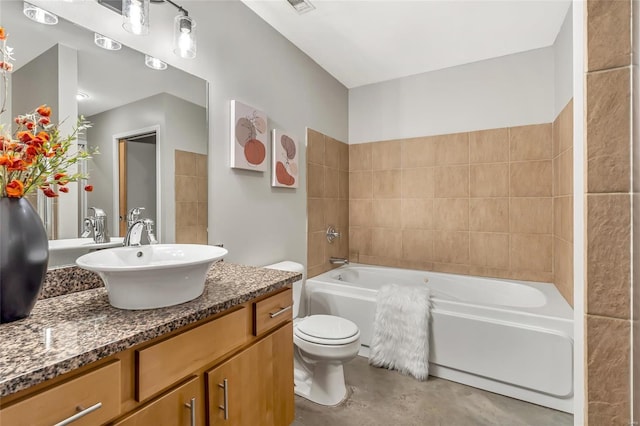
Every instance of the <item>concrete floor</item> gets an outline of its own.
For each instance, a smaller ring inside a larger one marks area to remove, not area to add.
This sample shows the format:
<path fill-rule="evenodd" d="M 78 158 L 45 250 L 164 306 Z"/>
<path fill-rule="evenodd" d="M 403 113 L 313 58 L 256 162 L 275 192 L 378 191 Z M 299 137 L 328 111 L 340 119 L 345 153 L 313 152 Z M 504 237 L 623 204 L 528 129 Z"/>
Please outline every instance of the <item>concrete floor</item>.
<path fill-rule="evenodd" d="M 354 360 L 345 365 L 345 377 L 351 393 L 347 400 L 337 407 L 324 407 L 297 396 L 295 402 L 296 414 L 293 426 L 355 426 L 359 425 L 374 426 L 439 426 L 556 426 L 573 425 L 573 416 L 568 414 L 434 377 L 430 377 L 425 383 L 396 372 L 369 366 L 366 358 L 357 356 Z"/>

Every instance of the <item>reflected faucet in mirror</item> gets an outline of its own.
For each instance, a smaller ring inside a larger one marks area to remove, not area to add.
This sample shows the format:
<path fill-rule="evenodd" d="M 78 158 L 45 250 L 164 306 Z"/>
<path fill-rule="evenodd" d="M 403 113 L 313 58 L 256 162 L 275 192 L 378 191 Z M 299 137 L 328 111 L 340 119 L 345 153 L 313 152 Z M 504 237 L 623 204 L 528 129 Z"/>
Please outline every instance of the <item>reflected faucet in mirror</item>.
<path fill-rule="evenodd" d="M 93 216 L 89 216 L 84 219 L 84 230 L 81 236 L 83 238 L 92 237 L 95 243 L 106 243 L 110 241 L 107 225 L 107 216 L 103 209 L 95 207 L 90 207 L 90 210 L 93 210 Z"/>
<path fill-rule="evenodd" d="M 129 210 L 127 214 L 127 232 L 123 242 L 123 246 L 141 246 L 142 234 L 145 230 L 149 244 L 157 244 L 158 242 L 155 237 L 153 229 L 154 221 L 150 219 L 140 219 L 139 216 L 144 207 L 137 207 Z"/>

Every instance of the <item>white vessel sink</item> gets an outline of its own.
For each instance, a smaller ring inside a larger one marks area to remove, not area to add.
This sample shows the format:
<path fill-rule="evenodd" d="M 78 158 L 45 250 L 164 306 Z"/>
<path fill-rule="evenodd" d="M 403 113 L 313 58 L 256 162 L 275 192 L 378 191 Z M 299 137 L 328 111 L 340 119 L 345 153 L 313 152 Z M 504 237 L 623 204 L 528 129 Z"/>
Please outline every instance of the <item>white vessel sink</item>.
<path fill-rule="evenodd" d="M 49 240 L 48 244 L 49 250 L 49 258 L 48 267 L 53 267 L 74 264 L 77 258 L 94 250 L 122 246 L 123 242 L 123 237 L 112 237 L 108 243 L 95 243 L 92 238 L 77 238 L 69 239 Z"/>
<path fill-rule="evenodd" d="M 211 265 L 229 252 L 225 249 L 215 246 L 188 244 L 158 244 L 136 247 L 121 247 L 98 251 L 82 256 L 75 261 L 79 267 L 96 272 L 104 281 L 111 305 L 118 308 L 135 310 L 157 308 L 175 305 L 195 299 L 202 294 L 207 272 Z"/>

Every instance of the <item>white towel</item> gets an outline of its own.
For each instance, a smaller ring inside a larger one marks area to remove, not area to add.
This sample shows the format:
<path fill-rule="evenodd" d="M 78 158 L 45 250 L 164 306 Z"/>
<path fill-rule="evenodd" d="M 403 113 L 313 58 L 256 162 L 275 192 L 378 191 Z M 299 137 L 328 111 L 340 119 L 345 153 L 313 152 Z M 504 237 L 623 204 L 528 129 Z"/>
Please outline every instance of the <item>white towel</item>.
<path fill-rule="evenodd" d="M 374 366 L 397 370 L 404 374 L 409 374 L 419 380 L 425 381 L 428 377 L 429 333 L 430 309 L 430 293 L 427 286 L 412 286 L 393 284 L 389 284 L 382 287 L 378 292 L 372 340 L 370 348 L 369 364 Z"/>

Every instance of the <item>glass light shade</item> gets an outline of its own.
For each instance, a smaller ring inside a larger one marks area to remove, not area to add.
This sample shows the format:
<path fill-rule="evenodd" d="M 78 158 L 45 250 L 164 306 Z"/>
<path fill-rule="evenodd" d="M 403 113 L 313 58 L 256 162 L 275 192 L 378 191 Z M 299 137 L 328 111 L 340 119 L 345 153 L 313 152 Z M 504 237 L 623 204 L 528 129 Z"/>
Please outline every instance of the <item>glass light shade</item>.
<path fill-rule="evenodd" d="M 150 0 L 123 0 L 123 7 L 122 11 L 123 21 L 123 28 L 129 32 L 138 35 L 145 35 L 149 33 L 149 8 Z"/>
<path fill-rule="evenodd" d="M 94 32 L 94 43 L 98 46 L 104 49 L 113 51 L 120 50 L 122 47 L 121 43 L 100 34 Z"/>
<path fill-rule="evenodd" d="M 196 22 L 188 16 L 182 15 L 177 15 L 174 20 L 173 50 L 175 54 L 183 58 L 191 59 L 196 57 Z"/>
<path fill-rule="evenodd" d="M 34 21 L 40 23 L 48 25 L 54 25 L 58 23 L 58 18 L 56 15 L 41 8 L 26 2 L 24 2 L 23 7 L 23 12 L 25 16 Z"/>
<path fill-rule="evenodd" d="M 164 62 L 154 57 L 147 55 L 145 55 L 145 65 L 150 68 L 156 70 L 163 70 L 167 69 L 167 64 Z"/>

